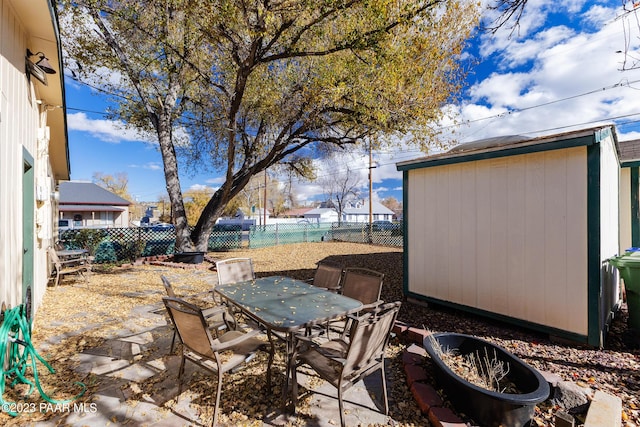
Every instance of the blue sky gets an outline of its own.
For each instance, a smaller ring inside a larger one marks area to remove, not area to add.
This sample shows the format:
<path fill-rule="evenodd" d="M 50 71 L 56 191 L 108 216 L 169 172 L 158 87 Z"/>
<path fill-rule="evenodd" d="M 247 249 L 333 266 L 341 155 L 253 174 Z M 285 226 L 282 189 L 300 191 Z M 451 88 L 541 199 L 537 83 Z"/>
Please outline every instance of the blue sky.
<path fill-rule="evenodd" d="M 454 113 L 459 125 L 445 127 L 444 140 L 465 142 L 502 135 L 519 134 L 533 137 L 615 122 L 620 141 L 640 138 L 640 28 L 640 10 L 632 10 L 632 3 L 618 0 L 586 1 L 529 0 L 518 30 L 502 29 L 496 35 L 478 34 L 467 52 L 468 57 L 479 62 L 468 77 L 468 84 L 462 104 L 447 107 Z M 95 172 L 114 175 L 123 172 L 128 175 L 130 194 L 140 201 L 155 201 L 166 193 L 160 153 L 155 144 L 114 122 L 106 120 L 102 113 L 108 106 L 104 98 L 67 76 L 66 89 L 71 168 L 71 180 L 91 180 Z M 373 171 L 374 200 L 392 196 L 402 200 L 401 175 L 396 169 L 396 162 L 418 158 L 424 155 L 418 151 L 401 147 L 396 150 L 374 152 L 374 161 L 378 166 Z M 345 156 L 337 163 L 318 162 L 318 175 L 323 176 L 347 163 L 361 175 L 362 191 L 365 196 L 368 190 L 368 155 L 364 151 Z M 187 174 L 183 169 L 181 176 L 183 191 L 206 186 L 216 188 L 220 183 L 219 177 L 214 175 Z M 301 202 L 322 199 L 321 185 L 298 181 L 296 191 Z"/>

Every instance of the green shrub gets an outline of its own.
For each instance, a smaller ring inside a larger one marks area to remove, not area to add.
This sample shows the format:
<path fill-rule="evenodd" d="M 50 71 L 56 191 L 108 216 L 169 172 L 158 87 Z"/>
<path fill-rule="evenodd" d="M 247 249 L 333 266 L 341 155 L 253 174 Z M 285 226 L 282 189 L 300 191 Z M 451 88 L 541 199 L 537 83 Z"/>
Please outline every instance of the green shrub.
<path fill-rule="evenodd" d="M 96 249 L 96 254 L 94 260 L 95 263 L 116 263 L 118 260 L 116 249 L 114 243 L 108 240 L 104 240 L 99 243 Z"/>

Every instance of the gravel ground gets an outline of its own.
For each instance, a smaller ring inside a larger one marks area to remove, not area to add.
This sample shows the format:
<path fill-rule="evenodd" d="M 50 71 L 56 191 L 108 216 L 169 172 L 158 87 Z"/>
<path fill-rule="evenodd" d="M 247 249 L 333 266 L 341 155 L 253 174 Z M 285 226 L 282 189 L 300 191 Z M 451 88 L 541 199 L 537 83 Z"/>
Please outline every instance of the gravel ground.
<path fill-rule="evenodd" d="M 435 332 L 458 332 L 472 334 L 501 345 L 536 368 L 554 373 L 567 380 L 620 397 L 623 405 L 622 427 L 640 426 L 640 350 L 632 341 L 626 328 L 626 308 L 615 318 L 604 349 L 600 350 L 551 341 L 548 336 L 456 311 L 404 302 L 398 319 L 416 327 L 425 327 Z M 81 377 L 74 373 L 74 354 L 103 342 L 108 333 L 119 328 L 120 313 L 130 313 L 134 307 L 146 304 L 156 304 L 162 292 L 157 266 L 137 266 L 92 274 L 89 283 L 67 281 L 46 294 L 43 306 L 39 309 L 34 330 L 34 342 L 44 341 L 52 335 L 69 337 L 58 344 L 47 347 L 44 355 L 58 371 L 56 375 L 42 374 L 42 380 L 45 390 L 55 389 L 59 396 L 72 397 L 77 391 L 72 381 L 91 382 L 86 399 L 90 399 L 90 393 L 100 379 Z M 209 254 L 208 258 L 220 259 L 244 256 L 252 257 L 257 276 L 280 274 L 302 279 L 311 278 L 316 264 L 321 259 L 346 266 L 365 267 L 384 272 L 386 276 L 382 296 L 385 301 L 402 300 L 402 249 L 347 243 L 324 242 L 284 245 L 276 247 Z M 420 413 L 404 381 L 401 360 L 404 344 L 395 341 L 389 348 L 389 377 L 394 385 L 389 394 L 391 406 L 390 416 L 401 426 L 426 426 L 429 422 Z M 278 406 L 277 401 L 255 401 L 255 384 L 249 384 L 246 393 L 246 401 L 223 394 L 221 423 L 249 425 L 261 425 L 265 406 Z M 177 279 L 177 294 L 201 292 L 211 286 L 200 280 L 189 280 L 193 270 L 166 268 Z M 556 407 L 546 403 L 539 406 L 535 420 L 538 426 L 552 426 Z M 136 399 L 143 400 L 163 378 L 159 378 L 152 384 L 142 385 L 140 390 L 129 391 L 129 404 L 135 404 Z M 77 328 L 87 318 L 102 325 L 94 330 L 87 327 L 80 336 Z M 305 425 L 305 402 L 301 402 L 298 418 L 292 425 Z M 0 413 L 0 424 L 24 425 L 19 421 Z M 206 400 L 199 409 L 205 417 L 211 407 Z M 207 378 L 198 380 L 204 388 L 210 387 Z M 11 401 L 11 389 L 4 398 Z M 125 293 L 122 284 L 125 277 L 127 284 Z M 233 411 L 224 410 L 232 405 Z"/>

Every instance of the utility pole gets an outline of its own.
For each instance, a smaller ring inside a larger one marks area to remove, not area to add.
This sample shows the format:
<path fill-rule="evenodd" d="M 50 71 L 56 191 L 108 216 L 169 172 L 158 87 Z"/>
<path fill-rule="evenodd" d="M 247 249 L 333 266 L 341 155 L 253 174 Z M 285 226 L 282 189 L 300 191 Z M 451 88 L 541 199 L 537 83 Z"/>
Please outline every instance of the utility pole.
<path fill-rule="evenodd" d="M 371 233 L 372 229 L 372 167 L 373 169 L 372 162 L 372 152 L 371 141 L 369 141 L 369 166 L 368 170 L 369 190 L 369 233 Z"/>
<path fill-rule="evenodd" d="M 372 225 L 373 219 L 372 206 L 372 169 L 378 166 L 373 165 L 372 156 L 372 144 L 370 139 L 369 142 L 369 168 L 368 166 L 369 171 L 368 175 L 369 181 L 369 218 L 368 233 L 368 237 L 369 243 L 372 243 Z"/>
<path fill-rule="evenodd" d="M 267 221 L 267 171 L 265 168 L 264 173 L 264 205 L 263 210 L 264 216 L 264 220 L 263 224 L 265 225 L 265 229 L 266 229 Z"/>

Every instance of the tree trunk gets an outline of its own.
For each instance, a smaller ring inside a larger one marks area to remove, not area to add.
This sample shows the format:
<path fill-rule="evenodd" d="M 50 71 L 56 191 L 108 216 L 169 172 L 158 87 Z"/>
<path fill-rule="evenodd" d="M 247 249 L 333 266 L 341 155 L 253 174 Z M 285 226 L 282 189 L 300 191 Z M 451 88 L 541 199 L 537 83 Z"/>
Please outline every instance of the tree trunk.
<path fill-rule="evenodd" d="M 175 252 L 194 251 L 194 245 L 189 232 L 185 207 L 184 206 L 180 183 L 178 172 L 178 166 L 176 154 L 172 141 L 171 134 L 171 121 L 167 116 L 159 117 L 157 129 L 159 144 L 163 161 L 167 193 L 168 193 L 175 223 L 175 231 L 176 235 Z"/>

